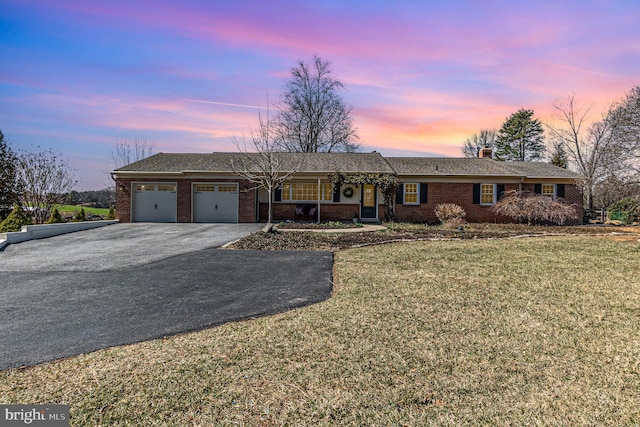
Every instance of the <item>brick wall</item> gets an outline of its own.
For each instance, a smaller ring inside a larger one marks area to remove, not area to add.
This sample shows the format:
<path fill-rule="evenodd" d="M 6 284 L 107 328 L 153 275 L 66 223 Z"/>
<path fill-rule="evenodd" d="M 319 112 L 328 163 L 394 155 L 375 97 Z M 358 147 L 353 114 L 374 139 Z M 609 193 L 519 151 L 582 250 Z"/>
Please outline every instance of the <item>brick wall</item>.
<path fill-rule="evenodd" d="M 483 206 L 479 204 L 473 204 L 473 183 L 436 183 L 430 182 L 428 186 L 428 194 L 427 203 L 416 205 L 396 205 L 395 210 L 396 220 L 402 222 L 423 222 L 434 223 L 438 222 L 434 212 L 436 205 L 446 203 L 454 203 L 461 206 L 466 211 L 466 221 L 471 222 L 489 222 L 506 223 L 513 222 L 511 218 L 494 214 L 491 206 Z M 576 219 L 570 224 L 582 224 L 582 194 L 577 186 L 565 184 L 565 202 L 576 205 L 578 212 Z M 534 192 L 535 184 L 531 183 L 522 185 L 523 191 Z M 505 184 L 505 191 L 518 190 L 520 184 Z"/>
<path fill-rule="evenodd" d="M 438 221 L 435 215 L 435 208 L 438 204 L 449 203 L 453 203 L 462 206 L 466 213 L 466 220 L 469 222 L 511 222 L 510 218 L 497 216 L 493 213 L 490 206 L 482 206 L 478 204 L 473 204 L 473 183 L 434 183 L 432 182 L 428 184 L 428 192 L 427 203 L 416 205 L 396 205 L 395 210 L 395 216 L 397 221 L 404 222 L 421 222 L 436 223 Z M 505 184 L 505 191 L 514 190 L 518 190 L 518 184 Z"/>
<path fill-rule="evenodd" d="M 177 183 L 177 222 L 182 223 L 188 223 L 192 221 L 192 183 L 197 182 L 228 182 L 239 183 L 239 205 L 238 220 L 241 224 L 255 222 L 256 190 L 246 190 L 246 188 L 251 188 L 252 184 L 245 180 L 221 179 L 212 180 L 194 179 L 168 179 L 164 180 L 154 179 L 126 179 L 118 179 L 116 182 L 116 218 L 123 222 L 131 222 L 131 182 L 148 182 L 159 183 L 166 182 Z"/>

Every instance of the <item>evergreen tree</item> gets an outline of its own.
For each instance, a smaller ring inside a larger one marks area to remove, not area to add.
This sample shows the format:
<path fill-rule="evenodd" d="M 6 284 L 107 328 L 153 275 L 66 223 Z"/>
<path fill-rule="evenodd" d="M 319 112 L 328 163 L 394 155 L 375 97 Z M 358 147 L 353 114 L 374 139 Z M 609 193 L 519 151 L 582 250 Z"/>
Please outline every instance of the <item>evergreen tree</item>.
<path fill-rule="evenodd" d="M 0 219 L 4 218 L 11 211 L 12 207 L 18 200 L 19 190 L 18 182 L 16 178 L 16 162 L 17 158 L 15 153 L 11 149 L 6 141 L 1 131 L 0 132 Z"/>
<path fill-rule="evenodd" d="M 542 125 L 540 121 L 533 118 L 534 110 L 520 109 L 506 119 L 498 133 L 496 140 L 496 144 L 495 159 L 503 161 L 532 161 L 541 160 L 545 151 L 543 131 Z"/>
<path fill-rule="evenodd" d="M 11 232 L 17 232 L 21 231 L 22 226 L 27 225 L 32 225 L 32 221 L 22 210 L 17 204 L 13 210 L 1 224 L 0 222 L 0 233 Z"/>
<path fill-rule="evenodd" d="M 568 166 L 568 156 L 564 148 L 562 143 L 554 145 L 554 150 L 549 161 L 552 165 L 566 169 Z"/>
<path fill-rule="evenodd" d="M 54 208 L 47 223 L 48 224 L 60 223 L 64 223 L 64 221 L 62 217 L 57 208 Z"/>

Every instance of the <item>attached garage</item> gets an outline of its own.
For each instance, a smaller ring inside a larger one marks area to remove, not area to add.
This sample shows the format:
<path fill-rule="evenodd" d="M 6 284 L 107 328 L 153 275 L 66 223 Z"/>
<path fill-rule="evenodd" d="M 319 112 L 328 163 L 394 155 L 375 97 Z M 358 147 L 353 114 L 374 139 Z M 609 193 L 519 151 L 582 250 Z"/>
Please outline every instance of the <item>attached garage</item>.
<path fill-rule="evenodd" d="M 220 222 L 229 223 L 238 223 L 238 217 L 239 202 L 238 193 L 238 183 L 193 183 L 193 222 L 202 223 L 216 223 Z"/>
<path fill-rule="evenodd" d="M 177 195 L 175 183 L 132 183 L 132 221 L 139 222 L 155 222 L 168 223 L 177 221 Z"/>

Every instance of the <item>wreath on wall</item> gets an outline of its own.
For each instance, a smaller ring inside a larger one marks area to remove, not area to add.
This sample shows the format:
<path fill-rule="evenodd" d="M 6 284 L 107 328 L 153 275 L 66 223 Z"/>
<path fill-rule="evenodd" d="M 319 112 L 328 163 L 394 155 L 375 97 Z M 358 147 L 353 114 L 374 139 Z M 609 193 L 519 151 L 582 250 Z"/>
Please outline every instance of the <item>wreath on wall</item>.
<path fill-rule="evenodd" d="M 347 187 L 343 190 L 342 194 L 347 198 L 351 198 L 354 194 L 354 189 L 351 187 Z"/>

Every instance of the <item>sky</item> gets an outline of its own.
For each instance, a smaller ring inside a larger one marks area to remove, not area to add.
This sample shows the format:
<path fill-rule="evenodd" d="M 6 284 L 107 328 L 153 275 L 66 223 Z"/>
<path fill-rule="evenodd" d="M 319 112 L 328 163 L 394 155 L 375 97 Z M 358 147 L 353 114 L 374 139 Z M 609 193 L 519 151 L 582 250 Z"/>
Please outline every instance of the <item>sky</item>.
<path fill-rule="evenodd" d="M 554 124 L 553 105 L 574 94 L 580 105 L 589 108 L 594 121 L 611 104 L 640 82 L 640 1 L 561 1 L 508 1 L 250 0 L 55 0 L 0 0 L 0 129 L 14 150 L 52 149 L 63 156 L 76 172 L 79 190 L 98 190 L 111 184 L 108 172 L 114 168 L 111 153 L 117 143 L 145 139 L 156 152 L 195 152 L 238 151 L 234 142 L 258 123 L 258 113 L 271 115 L 291 70 L 299 60 L 309 63 L 315 55 L 331 62 L 332 73 L 345 84 L 341 96 L 351 108 L 363 151 L 375 150 L 387 156 L 425 156 L 460 157 L 464 140 L 483 129 L 498 129 L 507 117 L 521 108 L 532 109 L 542 122 Z"/>

